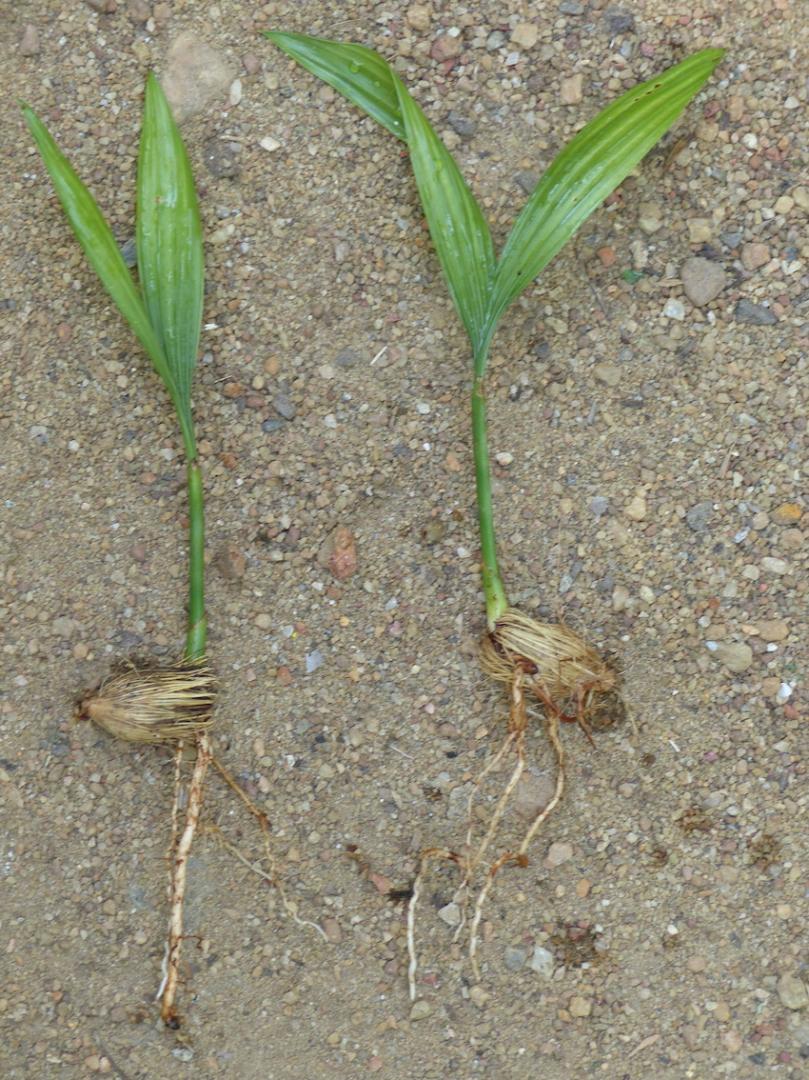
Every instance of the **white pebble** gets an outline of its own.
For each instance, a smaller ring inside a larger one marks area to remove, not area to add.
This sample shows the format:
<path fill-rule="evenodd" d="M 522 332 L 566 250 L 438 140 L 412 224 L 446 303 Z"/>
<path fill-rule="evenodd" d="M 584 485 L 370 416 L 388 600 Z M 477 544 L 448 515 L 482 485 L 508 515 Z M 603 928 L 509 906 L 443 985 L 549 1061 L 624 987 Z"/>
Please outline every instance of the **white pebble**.
<path fill-rule="evenodd" d="M 281 147 L 281 142 L 270 136 L 266 136 L 260 140 L 259 144 L 261 148 L 268 152 L 273 152 L 277 150 Z"/>
<path fill-rule="evenodd" d="M 667 301 L 663 311 L 664 317 L 679 321 L 683 321 L 685 317 L 685 308 L 683 304 L 679 299 L 671 298 Z"/>

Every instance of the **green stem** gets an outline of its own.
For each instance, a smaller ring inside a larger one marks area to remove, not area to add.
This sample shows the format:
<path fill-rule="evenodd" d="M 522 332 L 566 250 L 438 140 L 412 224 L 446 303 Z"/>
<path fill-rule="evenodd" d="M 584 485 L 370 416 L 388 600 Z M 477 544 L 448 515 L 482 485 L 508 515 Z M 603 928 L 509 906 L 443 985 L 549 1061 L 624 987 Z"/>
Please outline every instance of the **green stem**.
<path fill-rule="evenodd" d="M 206 647 L 207 633 L 207 622 L 205 614 L 204 589 L 204 508 L 201 469 L 193 458 L 188 464 L 189 562 L 188 627 L 185 652 L 188 659 L 197 659 L 204 656 Z"/>
<path fill-rule="evenodd" d="M 485 597 L 487 622 L 490 630 L 508 608 L 508 600 L 498 566 L 491 489 L 491 477 L 487 436 L 486 400 L 483 385 L 486 356 L 475 355 L 475 370 L 471 398 L 473 444 L 482 564 L 482 578 Z"/>

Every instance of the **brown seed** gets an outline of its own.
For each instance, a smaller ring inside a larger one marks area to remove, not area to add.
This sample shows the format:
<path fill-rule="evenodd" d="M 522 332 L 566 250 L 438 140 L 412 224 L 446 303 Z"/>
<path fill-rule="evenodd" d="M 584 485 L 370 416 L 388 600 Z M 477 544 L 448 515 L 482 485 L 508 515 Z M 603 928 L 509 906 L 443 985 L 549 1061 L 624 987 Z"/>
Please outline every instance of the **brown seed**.
<path fill-rule="evenodd" d="M 139 668 L 131 664 L 124 670 L 106 679 L 96 690 L 84 695 L 78 705 L 77 714 L 79 719 L 89 719 L 115 737 L 131 742 L 147 744 L 162 744 L 188 739 L 211 726 L 217 685 L 215 677 L 204 659 L 190 661 L 185 659 L 170 667 Z"/>

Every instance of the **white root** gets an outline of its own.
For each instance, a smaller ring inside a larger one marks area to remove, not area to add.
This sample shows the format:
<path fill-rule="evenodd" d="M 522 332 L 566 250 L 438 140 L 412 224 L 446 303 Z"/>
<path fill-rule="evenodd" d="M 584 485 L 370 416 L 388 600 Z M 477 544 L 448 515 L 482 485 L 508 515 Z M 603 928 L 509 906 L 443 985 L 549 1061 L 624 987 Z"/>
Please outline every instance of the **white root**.
<path fill-rule="evenodd" d="M 408 981 L 410 1000 L 415 1001 L 417 996 L 416 981 L 418 966 L 415 938 L 415 919 L 417 906 L 420 898 L 424 874 L 429 861 L 436 859 L 441 859 L 458 863 L 460 858 L 448 849 L 434 848 L 426 850 L 422 853 L 418 870 L 413 885 L 407 911 L 407 948 L 409 961 L 408 972 Z"/>
<path fill-rule="evenodd" d="M 168 942 L 165 963 L 165 973 L 159 996 L 161 1003 L 161 1016 L 167 1027 L 178 1028 L 179 1022 L 175 1001 L 179 982 L 179 967 L 184 928 L 184 907 L 186 888 L 188 858 L 199 821 L 203 798 L 204 780 L 212 755 L 209 737 L 204 731 L 197 735 L 196 744 L 197 754 L 190 782 L 185 824 L 173 853 Z"/>
<path fill-rule="evenodd" d="M 559 734 L 559 721 L 557 715 L 549 710 L 547 715 L 546 726 L 548 737 L 555 754 L 557 765 L 557 774 L 554 793 L 549 801 L 535 817 L 515 853 L 507 853 L 502 856 L 490 867 L 485 881 L 478 895 L 474 908 L 470 929 L 469 957 L 475 979 L 479 981 L 480 974 L 477 956 L 479 938 L 478 933 L 484 907 L 498 871 L 509 862 L 524 863 L 526 855 L 532 841 L 541 827 L 562 799 L 565 785 L 565 774 L 564 751 Z"/>

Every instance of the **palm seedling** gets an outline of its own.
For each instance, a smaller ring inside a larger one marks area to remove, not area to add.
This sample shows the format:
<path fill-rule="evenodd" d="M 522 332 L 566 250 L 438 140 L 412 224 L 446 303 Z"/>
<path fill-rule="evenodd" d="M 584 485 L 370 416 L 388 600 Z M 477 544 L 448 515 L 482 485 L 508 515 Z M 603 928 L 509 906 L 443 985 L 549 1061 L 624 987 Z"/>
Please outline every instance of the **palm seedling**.
<path fill-rule="evenodd" d="M 203 250 L 197 197 L 187 155 L 163 91 L 153 75 L 147 80 L 137 176 L 137 255 L 140 289 L 135 283 L 102 212 L 37 115 L 27 106 L 23 106 L 24 116 L 70 224 L 92 267 L 147 353 L 174 406 L 187 462 L 189 541 L 189 577 L 186 642 L 183 657 L 169 667 L 127 665 L 81 698 L 77 711 L 116 737 L 140 744 L 168 744 L 176 747 L 176 785 L 171 853 L 170 920 L 164 975 L 159 994 L 162 1018 L 171 1028 L 179 1025 L 175 1003 L 179 972 L 187 862 L 200 814 L 205 775 L 212 758 L 209 734 L 217 684 L 206 659 L 207 628 L 204 599 L 204 518 L 202 481 L 192 416 L 191 387 L 199 340 L 203 299 Z M 181 832 L 177 827 L 179 780 L 183 744 L 194 743 L 196 758 L 189 786 L 185 823 Z"/>
<path fill-rule="evenodd" d="M 470 801 L 469 825 L 463 856 L 442 847 L 424 852 L 409 907 L 410 996 L 415 997 L 416 953 L 414 939 L 414 915 L 424 868 L 430 858 L 449 858 L 461 867 L 463 895 L 493 839 L 525 767 L 526 695 L 539 702 L 558 769 L 553 797 L 530 824 L 520 844 L 498 856 L 489 868 L 475 904 L 470 933 L 470 956 L 477 975 L 477 933 L 484 902 L 499 869 L 510 863 L 525 865 L 530 841 L 562 797 L 565 781 L 564 753 L 559 734 L 560 721 L 577 721 L 589 737 L 591 720 L 618 694 L 618 677 L 596 651 L 567 626 L 538 621 L 510 606 L 498 564 L 487 437 L 485 378 L 491 343 L 501 316 L 668 129 L 707 80 L 724 53 L 719 48 L 701 51 L 619 97 L 579 131 L 550 164 L 517 218 L 499 258 L 495 254 L 487 221 L 453 159 L 392 67 L 374 51 L 358 45 L 337 43 L 300 34 L 271 32 L 266 35 L 293 59 L 343 94 L 406 144 L 429 230 L 455 306 L 468 335 L 472 354 L 471 414 L 482 567 L 487 626 L 480 653 L 484 671 L 508 687 L 511 711 L 505 740 L 476 781 Z M 511 750 L 516 755 L 515 767 L 495 807 L 482 842 L 472 851 L 471 803 L 485 776 L 497 768 Z"/>

